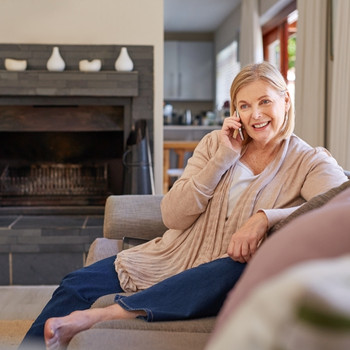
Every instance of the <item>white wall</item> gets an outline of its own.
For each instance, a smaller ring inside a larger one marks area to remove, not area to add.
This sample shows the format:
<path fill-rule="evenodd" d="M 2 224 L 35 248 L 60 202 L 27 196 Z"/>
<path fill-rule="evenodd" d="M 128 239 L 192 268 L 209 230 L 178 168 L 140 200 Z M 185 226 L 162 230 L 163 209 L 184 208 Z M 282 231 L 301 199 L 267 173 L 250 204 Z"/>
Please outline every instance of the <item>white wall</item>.
<path fill-rule="evenodd" d="M 215 33 L 215 53 L 217 53 L 228 45 L 237 38 L 240 30 L 241 22 L 241 5 L 239 4 L 226 18 L 224 22 L 218 28 Z M 273 18 L 276 14 L 294 0 L 258 0 L 259 5 L 260 23 L 262 25 Z"/>
<path fill-rule="evenodd" d="M 162 155 L 163 133 L 163 113 L 162 109 L 163 97 L 163 0 L 70 0 L 0 0 L 0 43 L 54 44 L 87 44 L 150 45 L 154 46 L 154 144 L 154 153 L 156 192 L 161 194 L 162 188 Z"/>
<path fill-rule="evenodd" d="M 241 22 L 240 16 L 241 14 L 241 5 L 239 4 L 228 16 L 215 32 L 215 52 L 216 54 L 229 45 L 236 39 L 238 39 Z"/>

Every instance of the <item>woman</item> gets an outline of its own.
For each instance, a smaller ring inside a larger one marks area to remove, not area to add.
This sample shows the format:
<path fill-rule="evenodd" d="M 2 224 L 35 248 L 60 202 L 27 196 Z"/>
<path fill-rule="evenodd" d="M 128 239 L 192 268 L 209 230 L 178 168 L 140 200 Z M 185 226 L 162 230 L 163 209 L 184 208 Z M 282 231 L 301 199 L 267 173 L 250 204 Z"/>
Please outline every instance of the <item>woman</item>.
<path fill-rule="evenodd" d="M 44 326 L 46 344 L 49 349 L 66 346 L 75 334 L 103 320 L 142 317 L 149 321 L 182 319 L 209 316 L 217 314 L 227 294 L 242 273 L 246 264 L 262 242 L 269 228 L 292 212 L 295 208 L 316 195 L 341 184 L 347 180 L 341 168 L 325 149 L 311 147 L 292 133 L 294 126 L 294 115 L 289 93 L 283 77 L 272 65 L 265 63 L 247 66 L 236 76 L 231 88 L 231 116 L 225 119 L 221 130 L 206 135 L 197 147 L 182 176 L 163 199 L 161 206 L 164 223 L 169 229 L 162 237 L 118 254 L 117 258 L 109 258 L 71 274 L 66 277 L 28 333 L 23 344 L 36 337 L 42 338 Z M 123 291 L 141 291 L 129 297 L 117 297 L 114 305 L 101 309 L 88 309 L 99 296 Z M 236 132 L 241 128 L 244 139 Z"/>

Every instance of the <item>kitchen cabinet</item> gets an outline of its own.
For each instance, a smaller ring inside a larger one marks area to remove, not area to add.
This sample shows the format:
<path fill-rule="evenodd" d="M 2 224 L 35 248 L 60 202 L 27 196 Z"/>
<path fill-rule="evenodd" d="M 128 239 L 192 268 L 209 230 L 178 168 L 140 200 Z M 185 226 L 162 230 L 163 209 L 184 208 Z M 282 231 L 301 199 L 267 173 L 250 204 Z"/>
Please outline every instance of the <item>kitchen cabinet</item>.
<path fill-rule="evenodd" d="M 213 42 L 173 41 L 165 41 L 164 46 L 164 100 L 204 100 L 213 100 L 214 63 L 213 56 Z"/>

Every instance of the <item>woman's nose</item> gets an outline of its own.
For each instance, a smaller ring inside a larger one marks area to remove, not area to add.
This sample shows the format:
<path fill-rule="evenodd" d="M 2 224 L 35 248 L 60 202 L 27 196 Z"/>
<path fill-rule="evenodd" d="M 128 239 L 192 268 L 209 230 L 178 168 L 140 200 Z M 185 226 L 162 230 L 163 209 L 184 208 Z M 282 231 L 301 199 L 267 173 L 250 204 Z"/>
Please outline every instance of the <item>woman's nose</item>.
<path fill-rule="evenodd" d="M 256 119 L 260 119 L 261 115 L 260 110 L 259 108 L 253 108 L 252 111 L 252 118 Z"/>

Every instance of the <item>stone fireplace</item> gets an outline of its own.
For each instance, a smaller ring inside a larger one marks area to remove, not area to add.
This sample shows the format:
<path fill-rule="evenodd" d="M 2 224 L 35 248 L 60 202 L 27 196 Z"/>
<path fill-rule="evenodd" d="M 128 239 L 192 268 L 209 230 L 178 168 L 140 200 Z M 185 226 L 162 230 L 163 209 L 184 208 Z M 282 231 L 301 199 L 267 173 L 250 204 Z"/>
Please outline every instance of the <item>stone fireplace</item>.
<path fill-rule="evenodd" d="M 123 174 L 122 157 L 125 151 L 128 137 L 136 121 L 143 119 L 147 120 L 152 151 L 153 109 L 153 46 L 126 46 L 135 68 L 132 72 L 115 72 L 114 63 L 120 53 L 121 45 L 59 45 L 61 55 L 67 64 L 64 72 L 50 72 L 46 70 L 46 63 L 51 54 L 54 45 L 16 45 L 0 44 L 0 267 L 0 285 L 56 284 L 69 272 L 83 266 L 87 251 L 94 238 L 102 236 L 104 199 L 110 194 L 121 194 L 123 190 Z M 26 59 L 28 63 L 27 70 L 22 72 L 5 71 L 4 58 Z M 102 69 L 98 72 L 80 72 L 78 68 L 80 59 L 92 60 L 97 58 L 102 60 Z"/>
<path fill-rule="evenodd" d="M 60 52 L 67 65 L 64 72 L 50 72 L 46 70 L 46 64 L 54 45 L 10 45 L 2 44 L 0 48 L 0 69 L 4 66 L 4 58 L 27 59 L 28 69 L 22 72 L 0 70 L 0 192 L 1 206 L 28 206 L 103 205 L 108 194 L 121 194 L 123 190 L 123 167 L 121 161 L 128 135 L 135 121 L 139 119 L 146 119 L 149 123 L 149 130 L 152 131 L 153 115 L 153 48 L 145 46 L 128 46 L 129 54 L 134 63 L 134 72 L 115 72 L 114 63 L 122 47 L 109 45 L 60 45 Z M 90 59 L 101 58 L 103 68 L 98 72 L 82 72 L 78 70 L 79 60 Z"/>

